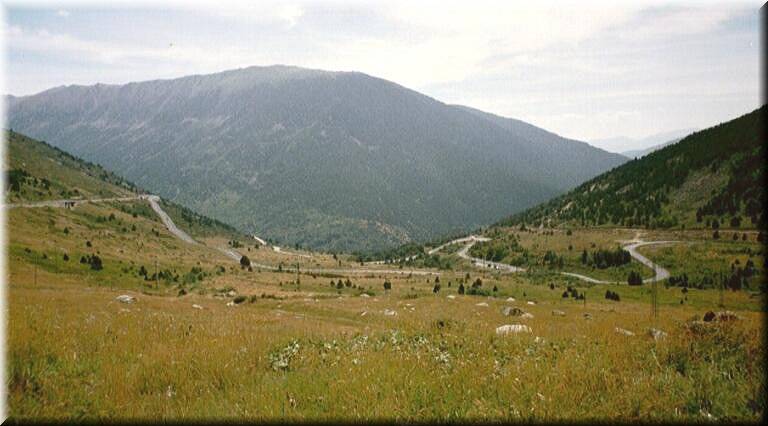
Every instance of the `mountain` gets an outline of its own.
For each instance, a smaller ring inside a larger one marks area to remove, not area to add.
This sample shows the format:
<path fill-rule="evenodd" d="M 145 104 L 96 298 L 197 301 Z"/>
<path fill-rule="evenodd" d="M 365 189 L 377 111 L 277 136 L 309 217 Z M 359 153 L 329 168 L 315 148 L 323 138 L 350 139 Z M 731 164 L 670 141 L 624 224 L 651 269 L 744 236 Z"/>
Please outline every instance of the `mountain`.
<path fill-rule="evenodd" d="M 662 148 L 676 143 L 680 141 L 683 137 L 674 139 L 667 142 L 644 149 L 633 150 L 621 152 L 620 154 L 630 159 L 635 158 L 640 158 Z"/>
<path fill-rule="evenodd" d="M 623 136 L 593 140 L 589 143 L 594 146 L 599 147 L 608 151 L 620 153 L 630 158 L 635 157 L 624 153 L 632 153 L 636 151 L 644 151 L 668 143 L 673 140 L 679 140 L 697 130 L 693 128 L 687 128 L 663 132 L 640 138 L 632 138 Z"/>
<path fill-rule="evenodd" d="M 526 124 L 446 104 L 393 83 L 357 72 L 330 72 L 283 66 L 245 68 L 213 74 L 127 84 L 59 87 L 31 96 L 7 98 L 8 126 L 91 161 L 95 161 L 163 197 L 240 228 L 280 242 L 330 250 L 373 250 L 484 225 L 511 211 L 518 211 L 553 197 L 602 172 L 626 161 L 622 156 L 566 139 Z"/>
<path fill-rule="evenodd" d="M 514 226 L 524 224 L 538 226 L 611 225 L 628 226 L 703 228 L 722 225 L 728 227 L 749 227 L 764 226 L 763 208 L 765 204 L 763 168 L 764 164 L 765 116 L 767 106 L 728 122 L 691 134 L 680 141 L 625 164 L 586 182 L 566 194 L 503 220 L 497 225 Z"/>

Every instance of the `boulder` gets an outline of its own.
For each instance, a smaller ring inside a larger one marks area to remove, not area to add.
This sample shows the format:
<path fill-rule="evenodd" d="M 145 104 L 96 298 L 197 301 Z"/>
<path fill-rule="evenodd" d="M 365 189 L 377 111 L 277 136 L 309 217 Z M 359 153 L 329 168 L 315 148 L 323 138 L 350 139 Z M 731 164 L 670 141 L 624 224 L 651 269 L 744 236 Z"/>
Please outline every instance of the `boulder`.
<path fill-rule="evenodd" d="M 448 295 L 447 298 L 450 299 L 454 299 L 457 297 L 454 295 Z"/>
<path fill-rule="evenodd" d="M 477 303 L 476 306 L 484 307 L 488 307 L 489 306 L 488 303 L 484 302 L 479 302 L 481 303 Z"/>
<path fill-rule="evenodd" d="M 520 316 L 524 314 L 525 313 L 522 309 L 515 307 L 504 307 L 502 310 L 502 314 L 506 316 Z"/>
<path fill-rule="evenodd" d="M 384 315 L 387 316 L 396 316 L 397 314 L 397 312 L 393 310 L 387 309 L 386 308 L 383 312 Z"/>
<path fill-rule="evenodd" d="M 741 318 L 734 313 L 730 311 L 723 311 L 721 312 L 717 312 L 716 315 L 716 321 L 731 321 L 740 319 Z"/>
<path fill-rule="evenodd" d="M 236 305 L 234 301 L 230 301 L 226 303 L 226 306 L 231 307 L 235 306 Z"/>
<path fill-rule="evenodd" d="M 565 316 L 565 312 L 564 312 L 560 310 L 552 310 L 552 315 L 557 316 Z"/>
<path fill-rule="evenodd" d="M 121 295 L 116 297 L 116 300 L 122 303 L 132 304 L 132 303 L 136 302 L 137 299 L 133 296 L 127 295 Z"/>
<path fill-rule="evenodd" d="M 537 303 L 533 301 L 527 301 L 526 303 L 529 305 L 534 305 Z"/>
<path fill-rule="evenodd" d="M 514 299 L 516 298 L 510 297 L 505 300 L 508 302 L 513 302 L 517 301 Z"/>
<path fill-rule="evenodd" d="M 531 319 L 535 317 L 532 314 L 528 313 L 523 313 L 520 317 L 520 318 L 525 319 Z"/>
<path fill-rule="evenodd" d="M 370 296 L 368 294 L 364 293 L 363 292 L 360 296 L 360 297 L 365 298 L 369 298 Z"/>
<path fill-rule="evenodd" d="M 661 330 L 654 328 L 649 328 L 648 332 L 651 337 L 655 340 L 661 340 L 667 337 L 667 333 Z"/>
<path fill-rule="evenodd" d="M 526 325 L 518 324 L 507 324 L 496 328 L 496 335 L 504 335 L 520 333 L 531 333 L 532 331 L 530 327 Z"/>
<path fill-rule="evenodd" d="M 197 304 L 193 304 L 192 307 L 192 308 L 200 310 L 204 309 L 203 308 L 202 306 Z"/>
<path fill-rule="evenodd" d="M 626 329 L 615 327 L 615 332 L 619 334 L 622 334 L 628 336 L 633 336 L 636 334 Z"/>
<path fill-rule="evenodd" d="M 704 315 L 703 319 L 705 322 L 720 321 L 731 321 L 736 320 L 741 318 L 731 311 L 725 311 L 715 312 L 709 311 Z"/>
<path fill-rule="evenodd" d="M 235 297 L 237 293 L 236 292 L 235 290 L 231 290 L 225 294 L 227 295 L 225 296 L 230 297 Z"/>

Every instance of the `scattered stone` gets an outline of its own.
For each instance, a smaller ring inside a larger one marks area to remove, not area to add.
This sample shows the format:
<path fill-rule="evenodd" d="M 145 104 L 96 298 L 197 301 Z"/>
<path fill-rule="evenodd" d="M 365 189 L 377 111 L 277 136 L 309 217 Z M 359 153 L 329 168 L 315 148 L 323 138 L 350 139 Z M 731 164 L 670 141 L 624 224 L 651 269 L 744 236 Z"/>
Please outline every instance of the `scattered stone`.
<path fill-rule="evenodd" d="M 116 300 L 122 303 L 125 303 L 130 304 L 136 302 L 136 298 L 134 296 L 126 295 L 121 295 L 117 297 L 116 296 Z"/>
<path fill-rule="evenodd" d="M 363 292 L 360 296 L 360 297 L 365 298 L 369 298 L 370 296 L 368 294 L 364 293 Z"/>
<path fill-rule="evenodd" d="M 648 331 L 650 336 L 654 338 L 654 340 L 661 340 L 667 337 L 667 333 L 661 330 L 654 328 L 650 328 Z"/>
<path fill-rule="evenodd" d="M 553 310 L 552 313 L 552 315 L 557 316 L 565 316 L 565 312 L 564 312 L 560 310 Z"/>
<path fill-rule="evenodd" d="M 740 317 L 734 313 L 730 311 L 724 311 L 720 312 L 716 312 L 716 321 L 729 321 L 736 320 L 740 319 Z"/>
<path fill-rule="evenodd" d="M 230 291 L 226 293 L 227 297 L 233 297 L 237 295 L 235 294 L 237 294 L 235 290 L 230 290 Z"/>
<path fill-rule="evenodd" d="M 235 305 L 234 301 L 231 301 L 227 302 L 226 306 L 231 307 L 235 306 L 236 304 Z"/>
<path fill-rule="evenodd" d="M 525 313 L 522 309 L 515 307 L 504 307 L 502 310 L 502 314 L 506 316 L 520 316 L 524 314 Z"/>
<path fill-rule="evenodd" d="M 505 300 L 508 302 L 515 302 L 515 298 L 511 297 L 510 297 Z"/>
<path fill-rule="evenodd" d="M 527 304 L 530 305 L 534 305 L 537 304 L 533 301 L 527 301 Z"/>
<path fill-rule="evenodd" d="M 532 331 L 530 327 L 526 325 L 518 324 L 507 324 L 496 328 L 496 335 L 505 335 L 515 333 L 520 333 L 522 332 L 527 333 L 531 333 Z"/>
<path fill-rule="evenodd" d="M 192 308 L 200 310 L 205 309 L 202 306 L 197 304 L 194 304 L 193 303 Z"/>
<path fill-rule="evenodd" d="M 386 308 L 383 312 L 384 315 L 387 316 L 396 316 L 397 314 L 397 312 L 393 310 L 387 309 Z"/>
<path fill-rule="evenodd" d="M 531 319 L 535 317 L 532 314 L 528 313 L 523 313 L 520 317 L 520 318 L 525 319 Z"/>
<path fill-rule="evenodd" d="M 621 334 L 628 336 L 633 336 L 636 334 L 626 329 L 615 327 L 615 332 Z"/>
<path fill-rule="evenodd" d="M 479 302 L 481 303 L 477 303 L 476 306 L 487 307 L 489 306 L 488 303 L 484 302 Z"/>
<path fill-rule="evenodd" d="M 368 312 L 367 311 L 363 311 L 360 315 L 360 316 L 364 316 L 367 315 Z"/>
<path fill-rule="evenodd" d="M 454 295 L 448 295 L 447 298 L 450 299 L 454 299 L 457 297 Z"/>

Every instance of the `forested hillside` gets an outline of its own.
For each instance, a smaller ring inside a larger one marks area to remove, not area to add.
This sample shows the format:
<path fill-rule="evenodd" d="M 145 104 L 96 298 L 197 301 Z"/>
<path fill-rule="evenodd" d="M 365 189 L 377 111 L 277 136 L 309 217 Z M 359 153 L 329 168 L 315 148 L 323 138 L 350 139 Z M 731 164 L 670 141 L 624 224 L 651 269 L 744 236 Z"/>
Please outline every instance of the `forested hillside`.
<path fill-rule="evenodd" d="M 765 205 L 764 182 L 764 130 L 766 105 L 759 109 L 731 121 L 694 133 L 677 143 L 625 164 L 590 180 L 564 195 L 499 222 L 500 225 L 553 226 L 570 225 L 593 226 L 608 225 L 670 228 L 675 227 L 701 228 L 706 227 L 755 227 L 766 222 L 762 211 Z"/>

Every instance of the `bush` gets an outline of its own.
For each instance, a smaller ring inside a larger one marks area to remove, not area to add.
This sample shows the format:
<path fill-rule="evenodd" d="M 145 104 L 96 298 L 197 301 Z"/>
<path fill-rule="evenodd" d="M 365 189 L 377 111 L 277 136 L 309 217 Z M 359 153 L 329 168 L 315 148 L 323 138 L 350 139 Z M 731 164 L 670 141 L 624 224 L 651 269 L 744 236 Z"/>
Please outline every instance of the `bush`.
<path fill-rule="evenodd" d="M 233 302 L 236 304 L 240 304 L 246 301 L 247 299 L 247 297 L 242 295 L 239 295 L 233 299 Z"/>
<path fill-rule="evenodd" d="M 635 271 L 630 271 L 628 275 L 627 283 L 632 286 L 642 285 L 643 283 L 642 279 L 639 273 Z"/>

